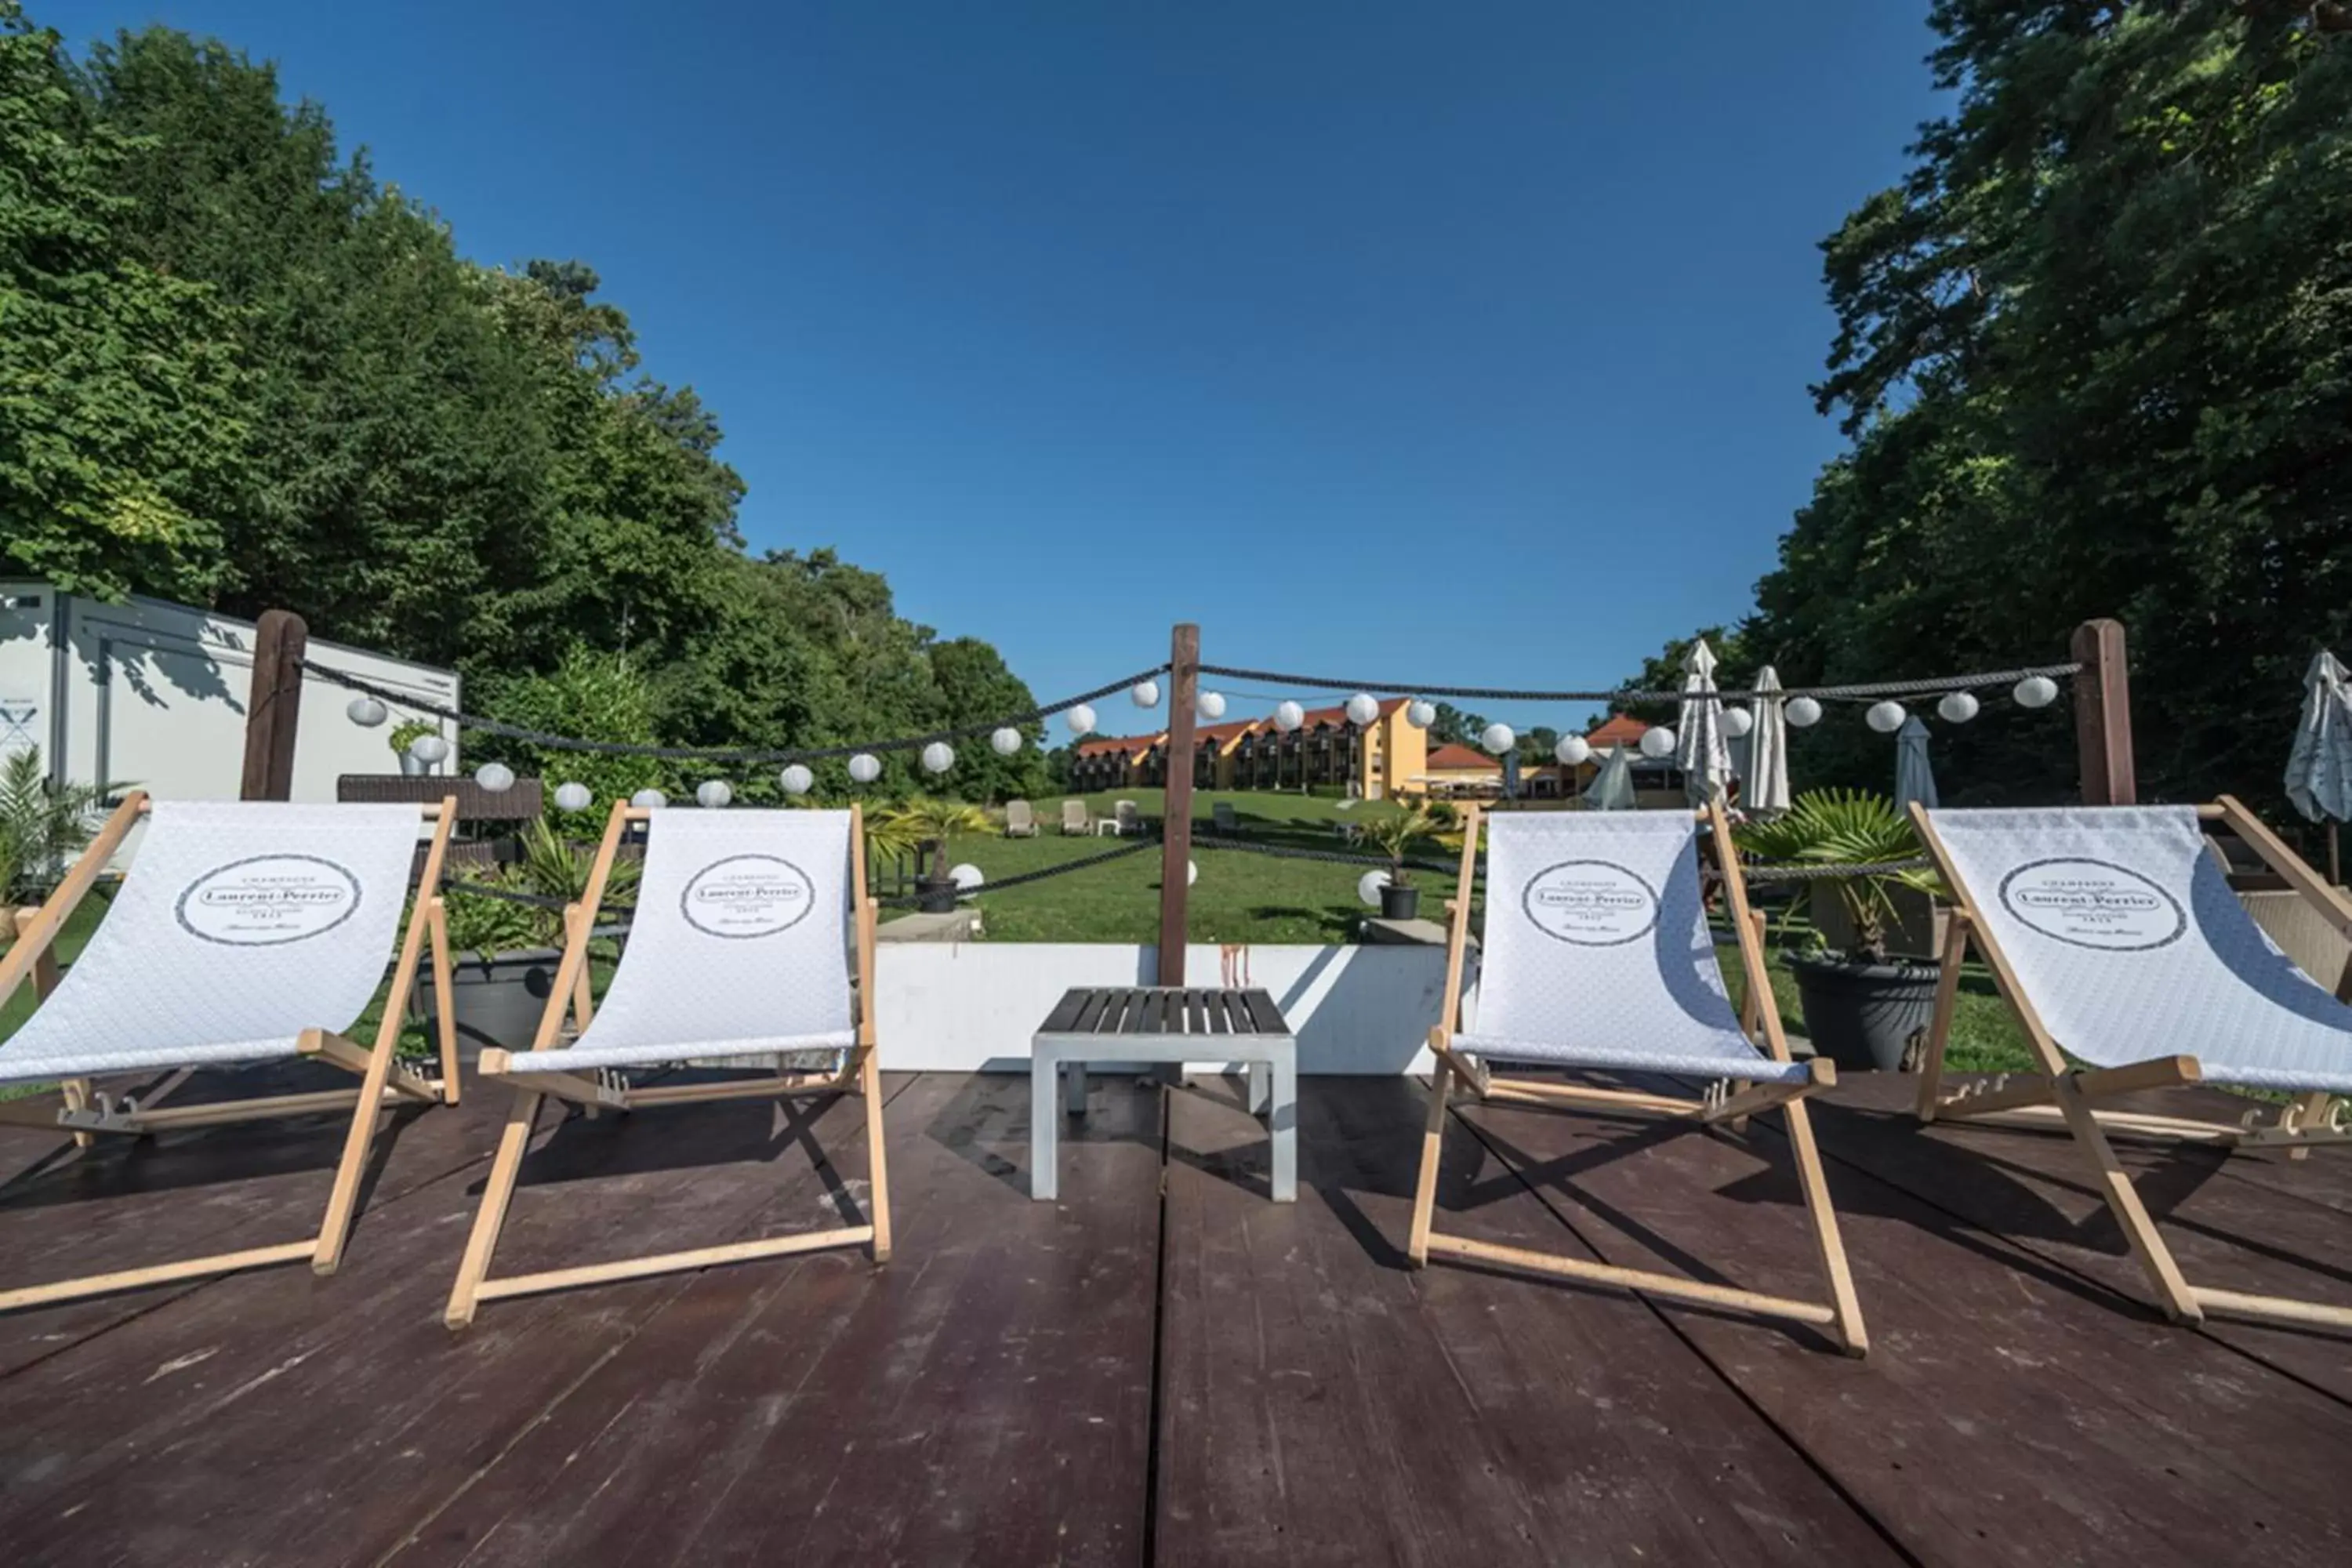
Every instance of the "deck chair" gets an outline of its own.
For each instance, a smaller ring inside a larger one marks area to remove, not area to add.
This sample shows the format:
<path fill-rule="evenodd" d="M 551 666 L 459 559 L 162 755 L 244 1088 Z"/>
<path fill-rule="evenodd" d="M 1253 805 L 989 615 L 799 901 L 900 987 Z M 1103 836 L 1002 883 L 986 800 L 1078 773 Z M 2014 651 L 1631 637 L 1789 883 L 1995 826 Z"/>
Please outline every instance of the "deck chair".
<path fill-rule="evenodd" d="M 1448 905 L 1451 925 L 1441 1020 L 1429 1037 L 1436 1063 L 1406 1256 L 1418 1268 L 1433 1255 L 1633 1289 L 1648 1294 L 1822 1326 L 1853 1356 L 1866 1352 L 1866 1334 L 1803 1099 L 1835 1081 L 1829 1061 L 1792 1062 L 1770 995 L 1761 942 L 1723 810 L 1610 814 L 1506 813 L 1489 818 L 1486 918 L 1475 1029 L 1457 1029 L 1480 816 L 1477 806 L 1466 806 L 1459 897 Z M 1714 1126 L 1780 1106 L 1829 1299 L 1826 1302 L 1794 1300 L 1441 1234 L 1432 1225 L 1450 1094 L 1457 1087 L 1490 1102 L 1652 1114 Z M 1745 1020 L 1733 1014 L 1706 921 L 1696 840 L 1698 822 L 1709 822 L 1751 998 Z M 1701 1098 L 1495 1076 L 1492 1063 L 1667 1075 L 1709 1082 Z"/>
<path fill-rule="evenodd" d="M 41 1001 L 22 1027 L 0 1047 L 0 1083 L 62 1083 L 62 1107 L 29 1100 L 0 1101 L 0 1121 L 71 1131 L 77 1142 L 345 1110 L 352 1116 L 319 1233 L 308 1239 L 1 1291 L 3 1310 L 309 1258 L 318 1275 L 332 1274 L 342 1254 L 382 1110 L 403 1101 L 456 1103 L 459 1089 L 455 1017 L 441 1008 L 439 1079 L 415 1074 L 395 1059 L 406 1002 L 425 942 L 441 995 L 451 984 L 445 910 L 436 888 L 455 815 L 453 804 L 364 805 L 152 802 L 137 791 L 127 796 L 0 963 L 0 1003 L 30 976 Z M 195 1069 L 306 1058 L 358 1076 L 359 1087 L 183 1105 L 163 1104 Z M 146 829 L 128 878 L 78 961 L 58 979 L 49 950 L 64 924 L 142 817 Z M 362 1047 L 345 1036 L 382 985 L 396 937 L 400 947 L 373 1046 Z M 110 1100 L 92 1080 L 162 1069 L 170 1075 L 142 1099 Z M 420 824 L 434 824 L 417 876 Z M 421 889 L 402 934 L 404 898 Z"/>
<path fill-rule="evenodd" d="M 452 1329 L 469 1323 L 480 1301 L 812 1250 L 867 1244 L 877 1264 L 889 1257 L 890 1228 L 874 1013 L 875 900 L 867 897 L 861 811 L 644 809 L 616 803 L 569 929 L 568 942 L 530 1051 L 484 1050 L 479 1071 L 512 1083 L 516 1093 L 444 1318 Z M 853 1090 L 864 1095 L 871 1170 L 871 1223 L 495 1279 L 488 1273 L 536 1117 L 545 1097 L 621 1112 L 684 1102 L 825 1096 Z M 646 852 L 628 941 L 602 1006 L 591 1006 L 586 950 L 606 880 L 630 824 L 646 825 Z M 625 1074 L 634 1068 L 772 1058 L 774 1065 L 753 1078 L 636 1088 Z M 792 1070 L 790 1058 L 830 1057 L 823 1070 Z M 582 1031 L 571 1045 L 559 1042 L 567 1012 Z"/>
<path fill-rule="evenodd" d="M 1062 802 L 1060 831 L 1065 835 L 1086 835 L 1092 831 L 1091 818 L 1085 802 L 1080 799 L 1066 799 Z"/>
<path fill-rule="evenodd" d="M 1135 801 L 1123 799 L 1116 802 L 1114 807 L 1115 832 L 1122 837 L 1142 833 L 1143 823 L 1139 805 Z"/>
<path fill-rule="evenodd" d="M 1005 833 L 1008 837 L 1035 837 L 1038 831 L 1032 806 L 1027 801 L 1016 799 L 1007 803 Z"/>
<path fill-rule="evenodd" d="M 1918 1117 L 2063 1128 L 2080 1144 L 2160 1307 L 2176 1321 L 2197 1321 L 2209 1313 L 2352 1329 L 2352 1310 L 2189 1285 L 2107 1141 L 2108 1132 L 2210 1142 L 2226 1149 L 2287 1146 L 2294 1153 L 2349 1138 L 2331 1097 L 2352 1094 L 2352 973 L 2334 980 L 2335 994 L 2299 971 L 2253 922 L 2204 845 L 2200 818 L 2226 825 L 2340 932 L 2352 937 L 2352 902 L 2300 859 L 2237 800 L 2225 796 L 2211 806 L 2097 806 L 2003 810 L 1913 810 L 1914 823 L 1956 897 L 1916 1107 Z M 2027 1036 L 2042 1069 L 2019 1080 L 1945 1096 L 1942 1072 L 1962 962 L 1973 942 Z M 2095 1101 L 2126 1092 L 2204 1082 L 2286 1092 L 2293 1096 L 2266 1124 L 2253 1110 L 2239 1124 L 2095 1109 Z"/>

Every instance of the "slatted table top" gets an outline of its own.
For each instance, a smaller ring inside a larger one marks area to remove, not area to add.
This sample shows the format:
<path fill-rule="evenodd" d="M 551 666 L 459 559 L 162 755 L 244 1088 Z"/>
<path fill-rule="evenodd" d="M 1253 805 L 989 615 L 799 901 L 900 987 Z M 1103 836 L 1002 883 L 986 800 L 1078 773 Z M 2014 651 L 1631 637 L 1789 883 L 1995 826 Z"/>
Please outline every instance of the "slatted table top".
<path fill-rule="evenodd" d="M 1262 989 L 1156 987 L 1074 987 L 1067 992 L 1037 1031 L 1040 1035 L 1142 1036 L 1147 1035 L 1244 1036 L 1289 1036 L 1292 1030 L 1268 993 Z"/>

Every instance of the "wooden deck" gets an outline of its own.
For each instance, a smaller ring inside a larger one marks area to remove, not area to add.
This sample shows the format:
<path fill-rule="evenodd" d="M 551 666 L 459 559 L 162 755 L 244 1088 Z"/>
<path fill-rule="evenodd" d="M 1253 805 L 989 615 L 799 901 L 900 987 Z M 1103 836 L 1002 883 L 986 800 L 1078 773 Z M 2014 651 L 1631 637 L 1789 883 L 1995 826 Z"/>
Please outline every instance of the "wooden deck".
<path fill-rule="evenodd" d="M 1862 1363 L 1832 1353 L 1807 1331 L 1458 1267 L 1401 1267 L 1423 1091 L 1407 1079 L 1308 1079 L 1302 1087 L 1299 1202 L 1267 1203 L 1265 1146 L 1223 1083 L 1172 1090 L 1097 1079 L 1088 1123 L 1065 1140 L 1059 1204 L 1027 1198 L 1025 1079 L 905 1074 L 887 1080 L 895 1260 L 833 1252 L 489 1305 L 462 1335 L 439 1321 L 505 1095 L 404 1117 L 383 1148 L 343 1274 L 323 1282 L 299 1267 L 0 1317 L 0 1562 L 38 1563 L 2340 1563 L 2352 1559 L 2352 1339 L 2262 1327 L 2170 1328 L 2138 1304 L 2133 1266 L 2061 1139 L 1910 1125 L 1901 1081 L 1849 1084 L 1816 1112 L 1874 1348 Z M 1620 1120 L 1474 1108 L 1459 1114 L 1440 1199 L 1447 1230 L 1797 1295 L 1814 1294 L 1811 1257 L 1773 1117 L 1741 1139 Z M 793 1118 L 741 1101 L 543 1125 L 499 1256 L 519 1270 L 834 1224 L 865 1199 L 862 1114 L 853 1102 Z M 16 1283 L 299 1236 L 316 1225 L 341 1131 L 319 1121 L 191 1132 L 77 1158 L 47 1134 L 0 1131 L 0 1280 Z M 2131 1151 L 2184 1263 L 2218 1279 L 2352 1302 L 2352 1159 Z"/>

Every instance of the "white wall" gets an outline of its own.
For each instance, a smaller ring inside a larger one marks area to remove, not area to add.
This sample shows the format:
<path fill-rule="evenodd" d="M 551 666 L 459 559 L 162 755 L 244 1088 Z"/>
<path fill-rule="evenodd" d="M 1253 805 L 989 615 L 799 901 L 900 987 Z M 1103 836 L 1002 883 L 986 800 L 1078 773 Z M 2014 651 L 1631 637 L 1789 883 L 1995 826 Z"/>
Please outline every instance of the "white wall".
<path fill-rule="evenodd" d="M 894 1070 L 1026 1070 L 1032 1036 L 1066 991 L 1073 986 L 1152 984 L 1158 956 L 1154 946 L 1108 943 L 883 942 L 877 951 L 878 1035 L 883 1065 Z M 1314 946 L 1300 944 L 1235 948 L 1231 980 L 1222 979 L 1223 950 L 1212 944 L 1187 948 L 1187 981 L 1195 985 L 1249 984 L 1269 992 L 1298 1037 L 1298 1067 L 1303 1074 L 1391 1074 L 1430 1069 L 1425 1037 L 1437 1021 L 1444 980 L 1444 949 L 1421 946 Z"/>

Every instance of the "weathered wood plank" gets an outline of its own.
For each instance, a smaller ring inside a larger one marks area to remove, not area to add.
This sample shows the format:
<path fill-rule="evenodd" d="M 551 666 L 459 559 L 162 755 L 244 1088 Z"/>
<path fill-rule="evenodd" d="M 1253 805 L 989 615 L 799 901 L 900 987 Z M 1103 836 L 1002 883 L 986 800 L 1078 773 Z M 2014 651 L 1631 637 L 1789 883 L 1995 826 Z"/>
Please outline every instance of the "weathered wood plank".
<path fill-rule="evenodd" d="M 1071 988 L 1049 1015 L 1038 1033 L 1064 1033 L 1072 1031 L 1095 994 L 1085 988 Z"/>

